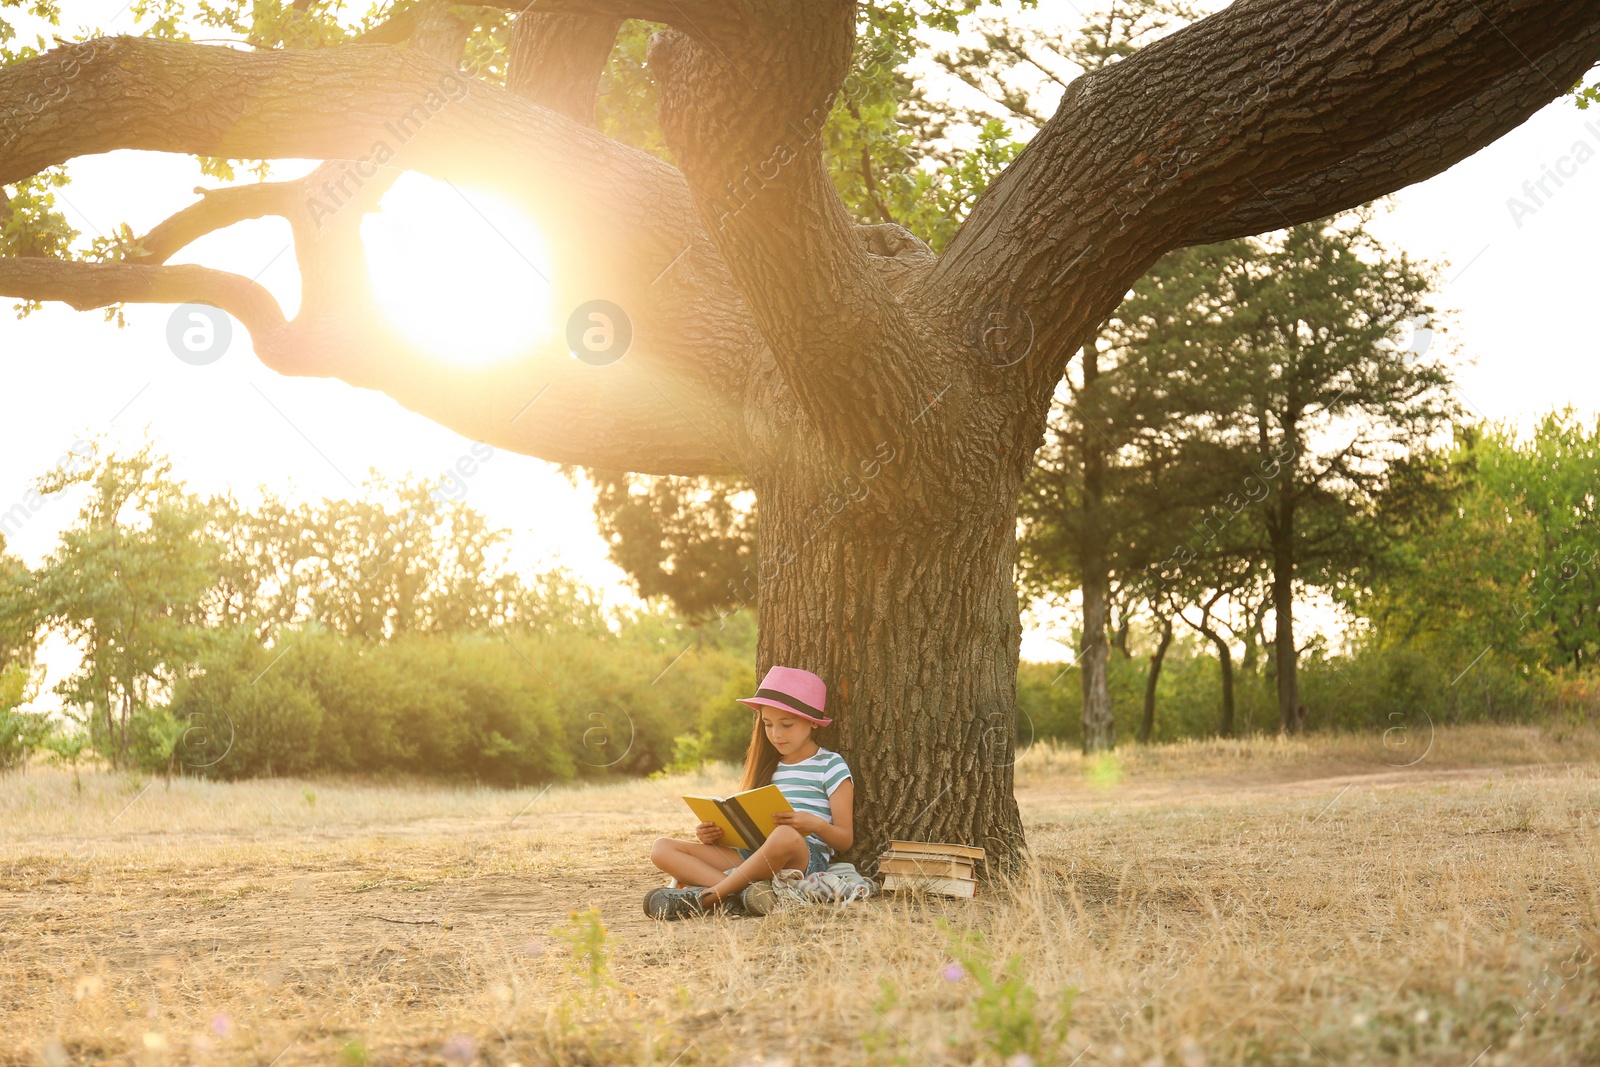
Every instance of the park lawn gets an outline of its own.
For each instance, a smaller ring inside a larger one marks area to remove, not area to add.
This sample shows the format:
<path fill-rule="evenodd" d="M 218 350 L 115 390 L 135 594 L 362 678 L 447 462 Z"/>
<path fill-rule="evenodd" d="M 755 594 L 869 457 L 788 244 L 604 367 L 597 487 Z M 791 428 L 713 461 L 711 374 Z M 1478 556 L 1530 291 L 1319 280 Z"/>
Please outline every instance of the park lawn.
<path fill-rule="evenodd" d="M 730 787 L 733 768 L 665 780 L 513 791 L 335 780 L 222 783 L 137 778 L 36 766 L 0 779 L 0 1063 L 495 1064 L 1024 1064 L 1019 1049 L 1041 1064 L 1409 1063 L 1458 1066 L 1600 1063 L 1600 736 L 1514 727 L 1468 727 L 1424 737 L 1351 737 L 1194 743 L 1124 751 L 1098 761 L 1039 744 L 1018 761 L 1017 791 L 1034 854 L 1028 868 L 970 901 L 892 897 L 748 920 L 721 917 L 668 924 L 645 919 L 639 901 L 661 878 L 645 859 L 652 839 L 691 830 L 679 793 Z"/>

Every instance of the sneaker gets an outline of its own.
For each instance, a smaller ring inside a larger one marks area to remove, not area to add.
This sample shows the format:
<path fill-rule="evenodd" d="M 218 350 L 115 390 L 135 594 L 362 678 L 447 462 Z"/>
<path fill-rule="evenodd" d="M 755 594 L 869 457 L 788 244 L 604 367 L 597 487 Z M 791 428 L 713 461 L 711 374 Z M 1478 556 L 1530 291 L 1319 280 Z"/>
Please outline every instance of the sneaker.
<path fill-rule="evenodd" d="M 776 908 L 777 897 L 771 882 L 764 880 L 751 883 L 736 896 L 746 914 L 753 916 L 765 916 Z"/>
<path fill-rule="evenodd" d="M 648 917 L 664 920 L 673 920 L 705 914 L 700 902 L 700 887 L 677 888 L 659 887 L 648 892 L 644 899 L 644 911 Z"/>

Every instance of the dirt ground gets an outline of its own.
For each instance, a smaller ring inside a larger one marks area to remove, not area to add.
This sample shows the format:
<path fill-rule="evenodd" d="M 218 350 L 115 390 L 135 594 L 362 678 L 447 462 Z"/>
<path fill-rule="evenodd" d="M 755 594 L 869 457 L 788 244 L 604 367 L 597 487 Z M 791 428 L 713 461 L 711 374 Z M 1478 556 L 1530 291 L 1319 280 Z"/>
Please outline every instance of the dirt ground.
<path fill-rule="evenodd" d="M 36 767 L 0 782 L 0 1063 L 347 1063 L 646 1063 L 1167 1064 L 1388 1062 L 1456 1065 L 1600 1062 L 1600 744 L 1594 737 L 1483 729 L 1441 732 L 1417 763 L 1364 741 L 1230 742 L 1131 752 L 1098 762 L 1041 747 L 1018 763 L 1018 792 L 1035 861 L 1011 884 L 986 884 L 972 902 L 888 895 L 841 908 L 815 907 L 758 920 L 720 917 L 664 925 L 642 915 L 642 894 L 665 879 L 646 860 L 650 840 L 691 830 L 679 794 L 727 785 L 732 769 L 678 780 L 512 791 L 330 781 L 172 782 Z"/>

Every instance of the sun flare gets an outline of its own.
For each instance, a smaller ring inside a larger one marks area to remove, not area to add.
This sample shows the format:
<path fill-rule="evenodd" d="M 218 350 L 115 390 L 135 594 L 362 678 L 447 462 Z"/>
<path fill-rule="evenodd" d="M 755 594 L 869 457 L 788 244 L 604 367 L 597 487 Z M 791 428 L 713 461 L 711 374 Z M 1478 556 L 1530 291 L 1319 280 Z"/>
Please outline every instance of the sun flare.
<path fill-rule="evenodd" d="M 363 220 L 362 235 L 375 297 L 389 319 L 419 346 L 445 360 L 470 364 L 493 363 L 533 349 L 553 336 L 551 269 L 545 242 L 534 222 L 518 205 L 496 194 L 408 173 L 401 176 L 381 201 L 382 209 Z"/>

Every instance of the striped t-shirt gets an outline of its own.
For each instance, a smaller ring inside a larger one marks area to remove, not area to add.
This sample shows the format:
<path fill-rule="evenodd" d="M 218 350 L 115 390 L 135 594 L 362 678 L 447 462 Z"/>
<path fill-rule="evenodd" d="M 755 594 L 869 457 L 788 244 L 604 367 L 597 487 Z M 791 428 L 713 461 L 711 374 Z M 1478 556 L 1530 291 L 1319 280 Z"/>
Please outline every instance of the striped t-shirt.
<path fill-rule="evenodd" d="M 840 755 L 835 752 L 819 747 L 818 751 L 808 758 L 791 764 L 779 761 L 773 773 L 772 781 L 796 811 L 807 812 L 817 815 L 830 824 L 833 822 L 829 798 L 842 782 L 852 777 L 850 770 Z M 807 835 L 807 842 L 814 842 L 826 850 L 829 858 L 833 855 L 833 848 L 814 833 Z"/>

